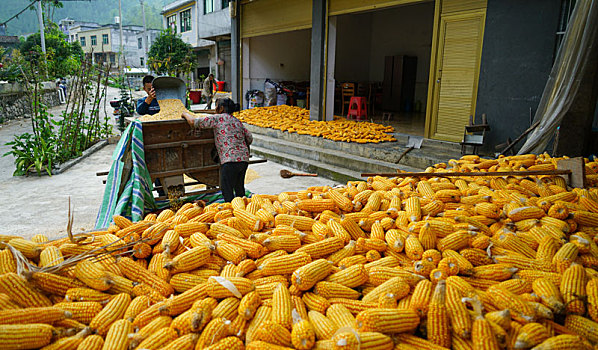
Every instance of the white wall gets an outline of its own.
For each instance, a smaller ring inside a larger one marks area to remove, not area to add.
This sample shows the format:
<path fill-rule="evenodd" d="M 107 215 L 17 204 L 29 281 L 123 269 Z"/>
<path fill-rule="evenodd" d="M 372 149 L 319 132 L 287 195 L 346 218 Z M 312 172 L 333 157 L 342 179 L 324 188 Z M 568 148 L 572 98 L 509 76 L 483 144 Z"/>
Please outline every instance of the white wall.
<path fill-rule="evenodd" d="M 371 81 L 382 81 L 384 73 L 384 56 L 400 55 L 418 56 L 415 100 L 421 100 L 424 105 L 427 98 L 427 89 L 429 73 L 432 36 L 433 30 L 434 2 L 421 4 L 401 7 L 383 11 L 377 11 L 372 13 L 371 41 L 369 77 Z"/>
<path fill-rule="evenodd" d="M 405 6 L 359 14 L 338 16 L 337 21 L 337 42 L 335 74 L 335 79 L 339 82 L 349 81 L 358 82 L 382 82 L 384 77 L 384 56 L 401 55 L 417 56 L 416 100 L 426 101 L 433 27 L 434 7 L 434 2 Z"/>
<path fill-rule="evenodd" d="M 249 67 L 250 89 L 258 89 L 263 91 L 265 78 L 269 78 L 275 80 L 309 81 L 310 77 L 310 60 L 311 38 L 311 29 L 254 37 L 249 39 Z M 246 85 L 243 89 L 247 90 Z"/>

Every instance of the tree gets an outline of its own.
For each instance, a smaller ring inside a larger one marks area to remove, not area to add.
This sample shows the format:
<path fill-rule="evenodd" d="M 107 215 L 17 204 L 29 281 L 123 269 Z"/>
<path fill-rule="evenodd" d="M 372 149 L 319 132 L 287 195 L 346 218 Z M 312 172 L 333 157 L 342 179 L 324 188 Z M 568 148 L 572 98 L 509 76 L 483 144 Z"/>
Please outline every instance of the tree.
<path fill-rule="evenodd" d="M 66 36 L 60 30 L 55 23 L 49 23 L 45 29 L 45 39 L 47 51 L 47 58 L 48 63 L 47 67 L 49 78 L 55 78 L 70 75 L 77 71 L 84 55 L 81 47 L 78 42 L 70 43 L 66 42 Z M 20 50 L 27 61 L 34 62 L 41 58 L 41 41 L 39 32 L 29 36 L 20 46 Z"/>
<path fill-rule="evenodd" d="M 148 55 L 148 63 L 152 70 L 160 74 L 177 75 L 190 72 L 195 65 L 195 62 L 191 46 L 183 41 L 179 35 L 174 34 L 170 28 L 162 31 L 150 48 Z"/>

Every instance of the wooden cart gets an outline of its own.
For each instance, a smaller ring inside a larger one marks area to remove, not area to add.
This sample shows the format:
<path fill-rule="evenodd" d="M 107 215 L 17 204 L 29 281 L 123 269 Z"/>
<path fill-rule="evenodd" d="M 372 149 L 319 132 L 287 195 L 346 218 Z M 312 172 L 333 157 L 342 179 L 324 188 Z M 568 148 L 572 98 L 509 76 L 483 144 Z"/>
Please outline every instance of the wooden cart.
<path fill-rule="evenodd" d="M 220 166 L 217 160 L 217 152 L 214 141 L 213 129 L 200 129 L 193 131 L 184 119 L 178 120 L 143 121 L 143 135 L 146 166 L 150 174 L 152 181 L 159 180 L 159 185 L 153 186 L 160 192 L 167 193 L 166 189 L 176 186 L 183 187 L 182 191 L 181 196 L 185 196 L 218 191 Z M 186 192 L 184 186 L 194 185 L 196 184 L 206 184 L 206 190 Z M 196 181 L 185 183 L 183 174 Z M 166 199 L 163 194 L 155 199 Z"/>

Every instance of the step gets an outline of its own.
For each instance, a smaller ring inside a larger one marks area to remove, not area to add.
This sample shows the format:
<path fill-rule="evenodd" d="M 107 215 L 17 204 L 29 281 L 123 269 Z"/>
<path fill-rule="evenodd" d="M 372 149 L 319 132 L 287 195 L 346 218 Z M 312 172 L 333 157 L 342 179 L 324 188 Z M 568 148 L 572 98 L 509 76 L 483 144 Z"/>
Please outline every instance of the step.
<path fill-rule="evenodd" d="M 251 148 L 251 155 L 267 159 L 275 162 L 284 165 L 307 172 L 313 173 L 317 173 L 319 176 L 327 178 L 340 183 L 345 183 L 349 181 L 359 180 L 363 180 L 358 172 L 312 160 L 308 160 L 304 158 L 252 145 Z"/>
<path fill-rule="evenodd" d="M 341 152 L 344 154 L 350 154 L 369 159 L 373 159 L 395 164 L 399 157 L 406 149 L 408 135 L 404 134 L 394 134 L 398 141 L 396 142 L 387 142 L 376 144 L 363 144 L 344 142 L 338 142 L 318 137 L 285 132 L 279 130 L 268 128 L 264 128 L 246 124 L 247 127 L 253 134 L 265 136 L 279 140 L 284 140 L 298 144 L 307 145 L 315 148 Z M 409 152 L 401 161 L 401 165 L 421 170 L 438 163 L 447 162 L 450 158 L 460 158 L 460 148 L 453 143 L 433 140 L 424 139 L 421 149 L 415 149 Z"/>
<path fill-rule="evenodd" d="M 310 160 L 321 162 L 330 165 L 358 172 L 377 172 L 382 173 L 393 172 L 397 169 L 408 171 L 419 171 L 420 169 L 379 160 L 370 158 L 367 158 L 339 151 L 316 147 L 274 138 L 262 135 L 255 134 L 253 145 L 264 148 Z"/>

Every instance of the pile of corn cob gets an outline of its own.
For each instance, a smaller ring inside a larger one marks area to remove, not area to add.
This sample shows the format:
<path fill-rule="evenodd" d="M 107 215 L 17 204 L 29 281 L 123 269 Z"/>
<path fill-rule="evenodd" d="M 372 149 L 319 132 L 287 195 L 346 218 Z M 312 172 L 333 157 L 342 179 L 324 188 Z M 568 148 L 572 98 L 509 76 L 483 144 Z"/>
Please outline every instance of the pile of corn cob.
<path fill-rule="evenodd" d="M 286 105 L 279 105 L 281 106 L 260 107 L 244 110 L 234 114 L 242 122 L 263 127 L 272 128 L 287 132 L 326 138 L 335 141 L 339 141 L 363 143 L 377 143 L 385 141 L 397 141 L 394 137 L 388 134 L 394 132 L 394 127 L 368 122 L 364 122 L 350 121 L 343 117 L 337 117 L 332 121 L 315 121 L 309 119 L 309 110 L 298 107 L 294 107 Z"/>
<path fill-rule="evenodd" d="M 117 215 L 112 226 L 79 244 L 64 239 L 49 241 L 41 235 L 29 240 L 7 236 L 0 237 L 7 247 L 0 252 L 0 348 L 5 349 L 301 349 L 537 349 L 591 349 L 598 341 L 598 188 L 570 189 L 561 177 L 433 177 L 426 180 L 399 176 L 395 178 L 374 177 L 338 188 L 316 187 L 294 193 L 284 192 L 277 196 L 255 195 L 250 199 L 235 198 L 231 203 L 207 205 L 185 204 L 176 212 L 166 210 L 135 223 Z M 475 169 L 553 168 L 555 158 L 528 155 L 489 160 L 469 156 L 426 170 L 434 172 Z M 589 180 L 595 183 L 598 163 L 585 162 Z M 107 253 L 71 263 L 90 251 Z M 131 246 L 127 256 L 120 249 Z"/>

